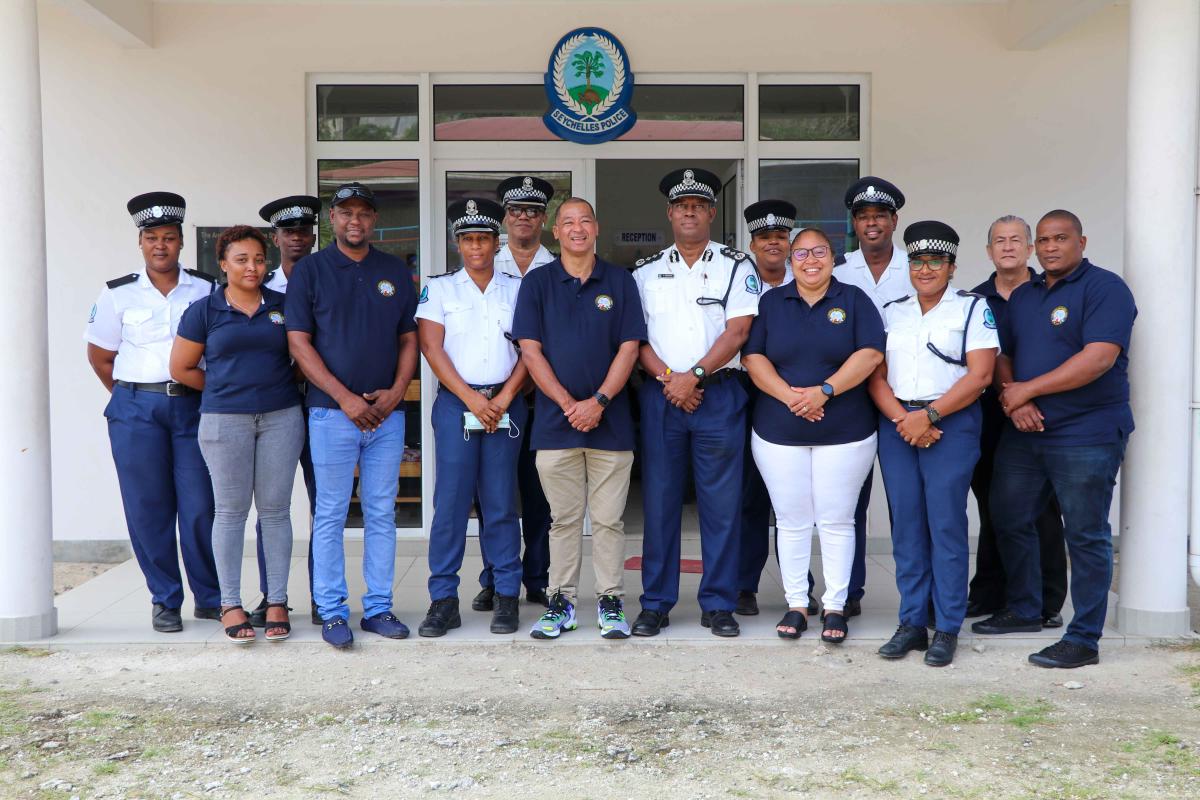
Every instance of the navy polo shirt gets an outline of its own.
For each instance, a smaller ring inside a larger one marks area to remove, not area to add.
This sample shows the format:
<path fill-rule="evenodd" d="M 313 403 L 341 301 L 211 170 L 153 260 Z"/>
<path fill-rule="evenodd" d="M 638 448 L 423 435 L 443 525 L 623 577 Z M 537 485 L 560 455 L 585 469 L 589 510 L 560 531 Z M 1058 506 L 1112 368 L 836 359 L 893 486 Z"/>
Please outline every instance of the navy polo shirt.
<path fill-rule="evenodd" d="M 975 287 L 971 291 L 984 297 L 992 314 L 994 325 L 999 333 L 999 328 L 1008 315 L 1008 300 L 1001 295 L 996 288 L 996 271 L 989 278 Z M 997 392 L 994 386 L 988 385 L 981 398 L 984 429 L 998 430 L 1007 418 L 1000 406 Z M 1038 273 L 1031 267 L 1026 267 L 1031 281 Z"/>
<path fill-rule="evenodd" d="M 417 301 L 410 270 L 401 259 L 371 247 L 362 262 L 355 261 L 340 251 L 335 242 L 295 263 L 286 294 L 287 330 L 311 333 L 314 347 L 331 373 L 350 391 L 359 395 L 391 387 L 395 380 L 401 335 L 417 330 L 414 315 Z M 310 381 L 306 397 L 308 407 L 339 408 L 338 403 Z"/>
<path fill-rule="evenodd" d="M 1126 439 L 1135 427 L 1129 401 L 1128 350 L 1137 309 L 1131 292 L 1120 277 L 1085 260 L 1069 275 L 1048 288 L 1044 273 L 1015 289 L 1008 302 L 1008 312 L 999 329 L 1002 351 L 1012 359 L 1015 379 L 1024 382 L 1051 371 L 1081 351 L 1089 343 L 1104 342 L 1118 345 L 1122 349 L 1112 368 L 1091 383 L 1070 391 L 1036 397 L 1034 401 L 1043 415 L 1045 431 L 1019 434 L 1055 444 L 1080 446 L 1110 443 Z"/>
<path fill-rule="evenodd" d="M 284 294 L 263 288 L 263 301 L 251 317 L 229 306 L 223 291 L 217 291 L 188 307 L 181 318 L 177 332 L 182 338 L 205 345 L 205 388 L 201 397 L 201 413 L 264 414 L 297 405 L 301 402 L 285 335 Z"/>
<path fill-rule="evenodd" d="M 513 338 L 537 340 L 558 381 L 577 401 L 589 398 L 599 390 L 622 343 L 646 341 L 647 331 L 636 283 L 631 273 L 619 266 L 597 259 L 591 275 L 584 284 L 567 272 L 558 258 L 525 274 L 519 291 L 512 329 Z M 573 429 L 558 405 L 539 390 L 536 394 L 531 446 L 533 450 L 581 448 L 628 451 L 635 447 L 629 393 L 625 387 L 611 399 L 596 429 L 586 433 Z"/>
<path fill-rule="evenodd" d="M 798 387 L 819 386 L 840 369 L 846 360 L 857 351 L 867 347 L 884 353 L 886 339 L 883 321 L 870 298 L 861 288 L 832 279 L 825 296 L 812 306 L 802 299 L 794 282 L 766 293 L 761 301 L 742 355 L 765 355 L 788 385 Z M 877 430 L 877 412 L 864 383 L 827 400 L 824 419 L 812 423 L 794 415 L 782 402 L 762 391 L 755 405 L 752 423 L 754 432 L 764 440 L 778 445 L 810 446 L 842 444 L 863 440 Z"/>

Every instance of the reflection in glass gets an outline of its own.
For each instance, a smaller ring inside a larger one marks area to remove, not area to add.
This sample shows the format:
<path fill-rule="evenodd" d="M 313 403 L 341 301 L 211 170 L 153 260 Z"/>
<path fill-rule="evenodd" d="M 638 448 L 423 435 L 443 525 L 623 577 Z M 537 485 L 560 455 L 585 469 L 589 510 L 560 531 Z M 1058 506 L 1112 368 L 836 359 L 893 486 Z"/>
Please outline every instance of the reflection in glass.
<path fill-rule="evenodd" d="M 759 87 L 760 141 L 857 141 L 860 137 L 860 86 L 856 84 L 843 85 L 765 85 Z"/>
<path fill-rule="evenodd" d="M 620 137 L 617 141 L 642 141 L 663 140 L 686 141 L 741 141 L 743 136 L 744 90 L 743 85 L 637 85 L 631 104 L 638 116 L 637 122 L 629 132 Z"/>
<path fill-rule="evenodd" d="M 820 227 L 828 234 L 837 255 L 858 248 L 844 203 L 845 190 L 859 177 L 859 163 L 857 159 L 832 160 L 760 160 L 759 197 L 763 199 L 784 199 L 797 206 L 797 227 Z"/>
<path fill-rule="evenodd" d="M 537 84 L 520 85 L 439 85 L 434 87 L 434 139 L 441 141 L 548 141 L 557 139 L 546 127 L 542 120 L 547 104 L 544 87 Z"/>
<path fill-rule="evenodd" d="M 572 195 L 572 176 L 570 171 L 538 171 L 528 172 L 496 171 L 447 171 L 446 176 L 446 205 L 467 197 L 481 197 L 498 200 L 495 187 L 502 181 L 517 174 L 541 178 L 551 183 L 554 188 L 554 194 L 548 206 L 546 220 L 541 239 L 543 245 L 556 254 L 559 249 L 550 229 L 556 212 L 561 202 Z M 446 263 L 449 270 L 462 266 L 455 242 L 447 227 L 446 234 Z M 507 242 L 507 235 L 502 229 L 501 236 L 502 244 Z"/>
<path fill-rule="evenodd" d="M 233 225 L 227 226 L 198 227 L 196 231 L 196 269 L 223 282 L 224 277 L 219 267 L 216 250 L 216 244 L 222 232 Z M 275 245 L 273 239 L 273 228 L 268 227 L 255 226 L 264 236 L 267 241 L 267 259 L 268 271 L 276 268 L 279 264 L 281 259 L 279 250 Z"/>
<path fill-rule="evenodd" d="M 319 85 L 316 92 L 318 141 L 416 141 L 418 137 L 418 91 L 416 86 L 368 85 Z"/>

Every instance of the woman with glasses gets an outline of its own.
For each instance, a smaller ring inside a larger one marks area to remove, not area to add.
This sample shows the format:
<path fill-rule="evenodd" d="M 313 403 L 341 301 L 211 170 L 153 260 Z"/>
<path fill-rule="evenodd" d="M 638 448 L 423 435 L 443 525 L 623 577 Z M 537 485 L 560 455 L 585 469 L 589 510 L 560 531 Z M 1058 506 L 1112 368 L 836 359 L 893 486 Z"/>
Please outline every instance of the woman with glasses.
<path fill-rule="evenodd" d="M 876 456 L 876 415 L 866 388 L 866 380 L 883 360 L 885 337 L 881 319 L 867 293 L 832 277 L 834 257 L 828 236 L 818 228 L 800 230 L 790 244 L 790 260 L 794 281 L 763 295 L 741 360 L 761 393 L 753 411 L 751 445 L 753 457 L 767 487 L 777 517 L 777 550 L 788 609 L 776 628 L 780 638 L 797 639 L 807 627 L 808 579 L 812 530 L 816 526 L 820 539 L 825 588 L 823 641 L 840 644 L 848 633 L 844 610 L 855 549 L 854 514 L 860 490 Z"/>
<path fill-rule="evenodd" d="M 981 296 L 951 288 L 959 237 L 949 225 L 930 220 L 909 225 L 904 235 L 914 293 L 884 307 L 887 341 L 886 360 L 873 374 L 868 387 L 879 412 L 879 457 L 892 518 L 892 539 L 900 601 L 899 628 L 879 652 L 884 658 L 901 659 L 911 650 L 926 650 L 925 664 L 944 667 L 952 662 L 967 603 L 969 561 L 966 504 L 973 469 L 978 459 L 981 426 L 980 395 L 991 382 L 999 342 L 994 317 Z M 926 627 L 932 622 L 936 630 L 929 644 Z M 929 619 L 931 599 L 935 618 Z"/>

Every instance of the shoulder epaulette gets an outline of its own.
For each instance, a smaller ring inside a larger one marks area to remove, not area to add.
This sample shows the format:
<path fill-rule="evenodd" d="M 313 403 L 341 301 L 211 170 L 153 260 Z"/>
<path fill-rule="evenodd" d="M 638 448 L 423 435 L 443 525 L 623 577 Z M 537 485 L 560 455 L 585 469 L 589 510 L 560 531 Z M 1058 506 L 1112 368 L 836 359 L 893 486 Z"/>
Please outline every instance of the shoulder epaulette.
<path fill-rule="evenodd" d="M 834 266 L 840 266 L 846 264 L 846 259 L 844 254 L 841 254 L 836 257 L 834 262 Z"/>
<path fill-rule="evenodd" d="M 260 285 L 264 285 L 270 282 L 274 277 L 278 270 L 271 270 L 265 274 Z"/>
<path fill-rule="evenodd" d="M 661 258 L 665 251 L 660 251 L 655 254 L 638 259 L 635 263 L 636 268 L 653 262 Z"/>
<path fill-rule="evenodd" d="M 138 273 L 132 273 L 130 274 L 113 279 L 106 282 L 106 286 L 111 290 L 130 283 L 137 281 L 138 277 Z"/>
<path fill-rule="evenodd" d="M 910 299 L 911 295 L 907 295 L 895 299 L 884 304 L 883 308 L 885 308 L 895 303 L 900 303 Z"/>
<path fill-rule="evenodd" d="M 432 276 L 432 279 L 443 278 L 452 276 L 456 274 L 461 271 L 462 267 L 457 267 L 459 268 L 452 269 L 440 275 Z"/>
<path fill-rule="evenodd" d="M 213 283 L 216 283 L 216 278 L 210 275 L 195 269 L 187 268 L 186 272 L 194 277 Z"/>
<path fill-rule="evenodd" d="M 745 252 L 729 247 L 723 247 L 721 250 L 721 254 L 737 261 L 745 260 L 748 256 Z"/>
<path fill-rule="evenodd" d="M 958 296 L 965 297 L 972 297 L 980 299 L 984 299 L 985 296 L 983 294 L 970 291 L 966 290 L 959 289 L 957 292 Z"/>

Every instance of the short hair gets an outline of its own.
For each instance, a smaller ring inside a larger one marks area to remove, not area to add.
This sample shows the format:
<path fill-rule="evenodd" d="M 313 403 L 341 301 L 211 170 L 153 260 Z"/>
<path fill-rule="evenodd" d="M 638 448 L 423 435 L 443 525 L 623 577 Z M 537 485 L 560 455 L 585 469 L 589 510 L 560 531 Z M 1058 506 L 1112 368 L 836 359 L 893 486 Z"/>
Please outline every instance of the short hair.
<path fill-rule="evenodd" d="M 563 209 L 569 204 L 582 204 L 587 206 L 592 217 L 596 219 L 596 213 L 592 204 L 587 200 L 578 196 L 569 196 L 561 202 L 556 210 L 553 224 L 557 224 Z"/>
<path fill-rule="evenodd" d="M 1001 224 L 1021 224 L 1024 228 L 1027 242 L 1032 243 L 1033 239 L 1032 229 L 1026 220 L 1019 216 L 1013 215 L 1005 215 L 996 219 L 989 227 L 987 237 L 987 245 L 991 244 L 995 226 Z"/>
<path fill-rule="evenodd" d="M 832 254 L 833 246 L 831 240 L 827 234 L 820 227 L 805 227 L 797 231 L 790 241 L 789 248 L 793 248 L 797 239 L 802 235 L 806 233 L 811 233 L 820 237 L 830 249 Z"/>
<path fill-rule="evenodd" d="M 1083 228 L 1082 223 L 1078 216 L 1068 210 L 1062 209 L 1054 209 L 1043 215 L 1039 221 L 1039 225 L 1043 222 L 1052 219 L 1063 220 L 1069 222 L 1075 230 L 1078 235 L 1083 236 Z"/>
<path fill-rule="evenodd" d="M 253 240 L 257 242 L 265 255 L 267 248 L 267 242 L 262 233 L 252 226 L 244 225 L 235 225 L 223 231 L 218 238 L 216 248 L 218 261 L 224 261 L 228 247 L 237 242 L 248 240 Z"/>

